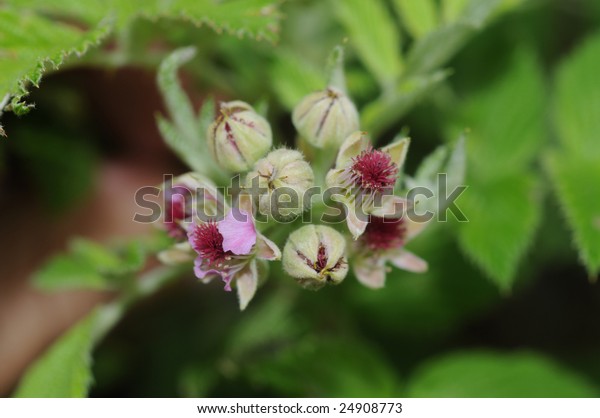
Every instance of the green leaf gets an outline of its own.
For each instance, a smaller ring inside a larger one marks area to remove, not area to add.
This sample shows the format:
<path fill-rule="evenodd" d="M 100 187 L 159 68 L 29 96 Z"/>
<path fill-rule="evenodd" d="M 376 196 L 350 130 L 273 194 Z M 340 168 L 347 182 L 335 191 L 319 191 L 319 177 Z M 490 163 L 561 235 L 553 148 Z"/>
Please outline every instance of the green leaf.
<path fill-rule="evenodd" d="M 382 132 L 403 116 L 425 96 L 446 79 L 449 74 L 447 71 L 439 71 L 430 75 L 415 77 L 400 82 L 392 93 L 384 95 L 367 105 L 361 113 L 362 126 L 375 138 Z"/>
<path fill-rule="evenodd" d="M 178 69 L 184 64 L 192 59 L 195 54 L 195 48 L 188 47 L 178 49 L 169 55 L 160 65 L 157 76 L 158 85 L 166 104 L 170 116 L 174 123 L 172 124 L 159 115 L 157 119 L 159 130 L 165 141 L 181 159 L 187 163 L 194 171 L 208 175 L 213 174 L 217 175 L 222 172 L 207 152 L 206 135 L 209 124 L 214 120 L 214 101 L 206 100 L 197 119 L 187 94 L 180 85 L 177 75 Z"/>
<path fill-rule="evenodd" d="M 89 24 L 96 24 L 107 17 L 114 16 L 118 30 L 131 23 L 133 19 L 140 17 L 151 19 L 164 18 L 184 20 L 198 26 L 207 25 L 217 31 L 239 36 L 248 36 L 259 40 L 263 39 L 274 43 L 278 37 L 278 27 L 281 16 L 275 2 L 271 0 L 229 0 L 225 2 L 217 2 L 213 0 L 172 0 L 167 2 L 158 0 L 131 0 L 127 1 L 111 0 L 88 2 L 83 2 L 75 0 L 58 0 L 50 3 L 44 0 L 19 0 L 19 7 L 25 9 L 31 9 L 48 14 L 82 20 Z"/>
<path fill-rule="evenodd" d="M 539 181 L 531 174 L 510 174 L 492 181 L 481 182 L 476 176 L 470 176 L 468 183 L 469 187 L 457 203 L 468 219 L 468 222 L 461 223 L 458 236 L 461 247 L 465 253 L 473 259 L 502 290 L 509 291 L 514 281 L 518 264 L 531 243 L 541 215 L 540 198 L 535 194 L 539 187 Z"/>
<path fill-rule="evenodd" d="M 597 276 L 600 271 L 600 200 L 596 198 L 600 181 L 600 159 L 594 158 L 587 159 L 565 155 L 561 153 L 555 153 L 547 157 L 545 162 L 558 198 L 569 225 L 573 231 L 575 243 L 582 261 L 591 276 Z"/>
<path fill-rule="evenodd" d="M 434 0 L 394 0 L 394 5 L 403 22 L 409 33 L 415 38 L 419 38 L 434 30 L 438 25 L 438 10 Z"/>
<path fill-rule="evenodd" d="M 157 73 L 157 82 L 166 104 L 169 114 L 177 129 L 185 138 L 186 142 L 198 142 L 197 139 L 199 133 L 197 129 L 195 114 L 190 101 L 187 95 L 181 87 L 177 75 L 178 69 L 183 65 L 193 59 L 196 53 L 195 48 L 191 47 L 176 49 L 166 58 L 161 63 Z"/>
<path fill-rule="evenodd" d="M 448 187 L 449 190 L 464 184 L 465 180 L 467 163 L 466 146 L 466 137 L 464 133 L 459 138 L 455 144 L 447 162 L 444 171 L 447 175 Z"/>
<path fill-rule="evenodd" d="M 600 131 L 600 123 L 598 116 L 600 109 L 600 89 L 595 81 L 600 67 L 600 33 L 586 40 L 560 68 L 556 77 L 555 92 L 555 122 L 557 126 L 563 151 L 552 153 L 546 160 L 546 167 L 553 181 L 553 185 L 569 224 L 573 231 L 575 243 L 582 261 L 591 276 L 597 276 L 600 269 L 600 206 L 596 199 L 590 198 L 596 194 L 596 187 L 600 174 L 600 151 L 597 145 Z"/>
<path fill-rule="evenodd" d="M 308 61 L 288 50 L 283 50 L 275 54 L 274 61 L 270 69 L 270 74 L 274 90 L 278 98 L 288 110 L 293 109 L 301 100 L 305 96 L 310 93 L 324 88 L 326 84 L 326 79 L 324 73 L 310 64 Z"/>
<path fill-rule="evenodd" d="M 292 397 L 398 397 L 400 385 L 391 365 L 376 349 L 359 340 L 325 337 L 304 339 L 295 344 L 274 352 L 262 361 L 249 365 L 248 376 L 255 384 L 272 388 L 282 395 Z"/>
<path fill-rule="evenodd" d="M 514 170 L 527 166 L 538 156 L 545 136 L 544 126 L 545 96 L 545 88 L 541 71 L 531 51 L 521 50 L 513 59 L 513 66 L 495 83 L 479 93 L 469 98 L 463 110 L 463 115 L 470 128 L 468 153 L 470 166 L 479 174 L 492 175 L 505 173 L 508 167 Z"/>
<path fill-rule="evenodd" d="M 448 157 L 449 151 L 447 146 L 439 146 L 433 152 L 423 159 L 416 172 L 414 178 L 415 184 L 430 184 L 437 174 L 441 172 L 444 164 Z"/>
<path fill-rule="evenodd" d="M 452 354 L 436 359 L 421 367 L 411 379 L 408 390 L 408 397 L 462 397 L 539 398 L 551 398 L 594 397 L 598 396 L 598 389 L 577 374 L 536 353 L 522 352 L 507 354 L 482 351 L 473 351 Z"/>
<path fill-rule="evenodd" d="M 60 0 L 49 2 L 42 0 L 20 0 L 17 8 L 3 8 L 0 13 L 0 98 L 7 94 L 13 97 L 8 109 L 18 114 L 25 114 L 32 107 L 21 100 L 27 95 L 28 83 L 39 87 L 42 75 L 50 69 L 57 69 L 67 57 L 74 55 L 81 56 L 91 48 L 96 46 L 107 37 L 115 26 L 122 32 L 132 20 L 140 16 L 150 19 L 167 18 L 184 20 L 198 26 L 207 25 L 219 32 L 223 31 L 240 36 L 248 35 L 256 39 L 264 39 L 274 43 L 277 39 L 280 15 L 273 0 L 230 0 L 226 2 L 216 2 L 212 0 L 176 0 L 167 2 L 156 0 L 137 0 L 131 1 L 109 0 L 105 2 L 84 2 L 73 0 Z M 79 26 L 62 23 L 66 21 L 80 21 L 91 30 L 81 30 Z M 42 16 L 60 17 L 56 21 Z"/>
<path fill-rule="evenodd" d="M 470 0 L 442 0 L 441 2 L 443 18 L 446 23 L 450 23 L 455 21 L 459 19 L 466 7 Z"/>
<path fill-rule="evenodd" d="M 14 397 L 29 398 L 33 397 L 40 398 L 52 398 L 85 397 L 92 382 L 91 364 L 92 360 L 90 354 L 95 336 L 93 331 L 98 319 L 97 311 L 94 311 L 63 335 L 58 340 L 49 350 L 31 365 L 22 379 Z"/>
<path fill-rule="evenodd" d="M 570 154 L 584 157 L 592 155 L 600 159 L 600 148 L 598 144 L 600 137 L 600 86 L 597 81 L 600 70 L 600 33 L 589 38 L 561 66 L 556 77 L 556 90 L 554 119 L 559 133 L 559 138 L 565 150 Z"/>
<path fill-rule="evenodd" d="M 55 341 L 53 345 L 38 359 L 29 367 L 22 379 L 15 393 L 16 397 L 85 397 L 93 380 L 91 368 L 91 352 L 96 344 L 113 328 L 122 317 L 128 307 L 138 300 L 149 296 L 174 279 L 181 276 L 182 269 L 172 267 L 161 267 L 150 271 L 141 276 L 128 293 L 111 303 L 96 309 Z M 79 246 L 79 250 L 89 254 L 91 258 L 106 259 L 105 255 L 99 254 L 96 248 L 91 249 L 87 243 Z M 127 261 L 137 260 L 137 257 L 125 257 Z M 131 249 L 129 245 L 125 247 Z"/>
<path fill-rule="evenodd" d="M 459 238 L 462 249 L 474 260 L 501 289 L 508 292 L 515 278 L 518 264 L 531 242 L 541 214 L 540 197 L 536 195 L 539 181 L 528 172 L 528 167 L 540 153 L 545 133 L 543 122 L 545 97 L 541 72 L 532 54 L 525 51 L 518 51 L 513 60 L 513 64 L 505 74 L 491 86 L 468 99 L 461 112 L 470 127 L 468 150 L 469 187 L 462 197 L 460 206 L 470 221 L 460 225 Z"/>
<path fill-rule="evenodd" d="M 471 0 L 462 11 L 460 18 L 454 23 L 443 27 L 419 39 L 408 55 L 406 62 L 405 76 L 423 74 L 432 71 L 441 67 L 482 27 L 492 14 L 498 10 L 501 0 Z"/>
<path fill-rule="evenodd" d="M 335 13 L 349 35 L 353 45 L 362 61 L 383 87 L 393 85 L 400 73 L 402 65 L 400 42 L 400 34 L 384 4 L 381 0 L 334 0 Z"/>
<path fill-rule="evenodd" d="M 426 188 L 433 192 L 434 195 L 426 199 L 420 194 L 415 195 L 418 214 L 427 211 L 434 213 L 446 210 L 446 207 L 439 207 L 439 200 L 436 196 L 440 188 L 439 181 L 445 182 L 445 187 L 448 194 L 452 193 L 455 189 L 465 184 L 466 162 L 465 137 L 463 134 L 458 140 L 450 153 L 448 146 L 441 146 L 425 158 L 417 170 L 414 177 L 406 177 L 406 184 L 409 190 L 413 189 L 420 193 L 420 188 Z M 446 177 L 444 181 L 438 174 L 445 174 Z"/>
<path fill-rule="evenodd" d="M 81 289 L 104 290 L 112 288 L 112 285 L 107 278 L 97 271 L 95 266 L 69 255 L 60 255 L 55 257 L 33 276 L 33 280 L 37 288 L 45 290 Z"/>
<path fill-rule="evenodd" d="M 58 255 L 49 260 L 33 277 L 33 281 L 37 287 L 47 290 L 57 290 L 77 288 L 101 290 L 112 289 L 119 285 L 121 279 L 141 269 L 145 262 L 145 251 L 140 242 L 133 241 L 128 243 L 116 250 L 110 250 L 94 242 L 82 239 L 76 239 L 71 242 L 69 253 Z"/>
<path fill-rule="evenodd" d="M 105 23 L 100 24 L 87 31 L 69 25 L 51 21 L 26 10 L 6 8 L 0 9 L 0 98 L 9 95 L 13 97 L 7 108 L 17 114 L 25 114 L 31 106 L 22 102 L 23 98 L 27 95 L 28 83 L 38 87 L 41 81 L 42 74 L 51 69 L 57 69 L 67 57 L 74 55 L 81 56 L 91 48 L 97 45 L 108 35 L 110 27 Z"/>

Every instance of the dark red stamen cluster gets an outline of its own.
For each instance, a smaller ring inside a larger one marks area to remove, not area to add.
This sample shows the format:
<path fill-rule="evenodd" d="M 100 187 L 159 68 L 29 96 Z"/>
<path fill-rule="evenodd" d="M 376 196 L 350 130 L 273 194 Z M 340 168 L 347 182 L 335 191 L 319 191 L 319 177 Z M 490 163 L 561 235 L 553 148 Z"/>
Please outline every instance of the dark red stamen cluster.
<path fill-rule="evenodd" d="M 384 151 L 376 150 L 370 147 L 353 159 L 353 164 L 351 168 L 352 176 L 355 184 L 361 188 L 376 191 L 393 186 L 397 178 L 398 172 L 398 167 L 391 159 L 390 155 Z"/>
<path fill-rule="evenodd" d="M 212 265 L 225 261 L 230 252 L 225 252 L 223 248 L 223 237 L 218 230 L 216 222 L 211 221 L 200 225 L 195 225 L 190 235 L 190 241 L 193 248 L 200 256 L 203 260 Z"/>
<path fill-rule="evenodd" d="M 327 265 L 328 259 L 326 249 L 323 244 L 320 244 L 318 250 L 316 263 L 315 270 L 320 271 L 324 270 Z"/>
<path fill-rule="evenodd" d="M 401 247 L 404 244 L 406 231 L 406 227 L 403 219 L 386 219 L 372 216 L 362 237 L 361 237 L 366 246 L 373 250 L 384 250 Z"/>

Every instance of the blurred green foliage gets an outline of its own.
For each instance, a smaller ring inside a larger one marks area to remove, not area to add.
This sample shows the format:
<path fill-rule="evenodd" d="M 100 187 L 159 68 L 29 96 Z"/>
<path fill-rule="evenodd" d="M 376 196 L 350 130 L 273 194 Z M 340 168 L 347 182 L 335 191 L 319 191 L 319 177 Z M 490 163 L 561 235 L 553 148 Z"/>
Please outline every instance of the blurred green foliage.
<path fill-rule="evenodd" d="M 420 183 L 429 179 L 451 148 L 439 148 L 467 129 L 467 190 L 458 203 L 470 221 L 435 225 L 409 246 L 427 260 L 431 270 L 419 276 L 392 269 L 384 290 L 367 290 L 350 276 L 342 286 L 313 293 L 301 291 L 275 266 L 256 300 L 243 315 L 218 286 L 196 286 L 187 275 L 178 285 L 161 288 L 180 272 L 169 270 L 135 279 L 146 258 L 166 242 L 119 244 L 110 249 L 85 241 L 75 241 L 68 255 L 58 255 L 34 279 L 44 288 L 108 288 L 119 291 L 120 299 L 72 328 L 30 368 L 16 394 L 22 396 L 85 396 L 91 379 L 89 352 L 95 351 L 93 396 L 597 396 L 600 378 L 595 355 L 600 347 L 600 335 L 593 319 L 600 313 L 600 292 L 589 284 L 573 253 L 577 253 L 592 279 L 600 269 L 599 143 L 600 69 L 600 9 L 594 0 L 566 3 L 559 1 L 446 0 L 436 1 L 372 0 L 291 1 L 281 4 L 268 1 L 189 2 L 99 3 L 27 0 L 0 10 L 0 55 L 14 54 L 14 60 L 1 60 L 0 88 L 14 97 L 6 109 L 21 113 L 28 80 L 36 86 L 48 62 L 57 67 L 65 57 L 86 50 L 114 31 L 114 48 L 97 48 L 78 61 L 69 58 L 69 65 L 85 64 L 113 68 L 125 64 L 157 68 L 163 61 L 160 82 L 172 123 L 161 117 L 158 126 L 172 148 L 192 167 L 205 164 L 188 157 L 209 116 L 195 113 L 177 81 L 176 72 L 181 66 L 203 93 L 269 103 L 268 113 L 280 143 L 292 143 L 294 134 L 288 122 L 290 110 L 304 94 L 323 86 L 328 76 L 323 64 L 335 44 L 345 43 L 347 88 L 361 109 L 363 126 L 382 144 L 408 128 L 412 139 L 407 178 Z M 6 127 L 11 145 L 0 151 L 6 161 L 17 158 L 52 207 L 69 208 L 90 186 L 97 152 L 87 139 L 72 142 L 73 132 L 27 122 L 30 115 Z M 233 34 L 250 34 L 249 40 L 196 27 L 204 21 Z M 57 17 L 78 18 L 88 26 L 77 29 Z M 48 89 L 48 101 L 58 100 L 62 93 Z M 276 46 L 254 39 L 280 40 Z"/>
<path fill-rule="evenodd" d="M 497 397 L 598 397 L 598 390 L 581 378 L 540 355 L 529 353 L 500 354 L 482 351 L 474 351 L 451 354 L 430 363 L 423 365 L 414 377 L 408 392 L 411 397 L 488 397 L 491 392 Z"/>

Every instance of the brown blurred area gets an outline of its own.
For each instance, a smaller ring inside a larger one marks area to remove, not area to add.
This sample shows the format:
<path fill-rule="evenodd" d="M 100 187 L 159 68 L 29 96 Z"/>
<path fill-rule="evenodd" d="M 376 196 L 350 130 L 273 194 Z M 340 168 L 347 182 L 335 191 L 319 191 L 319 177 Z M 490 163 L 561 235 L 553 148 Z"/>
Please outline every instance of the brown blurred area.
<path fill-rule="evenodd" d="M 47 215 L 26 190 L 15 190 L 2 186 L 5 190 L 0 191 L 4 196 L 0 204 L 0 305 L 0 396 L 8 396 L 24 370 L 54 339 L 96 305 L 111 298 L 111 294 L 89 291 L 76 291 L 44 293 L 32 287 L 28 279 L 49 256 L 65 249 L 70 238 L 80 236 L 102 242 L 118 237 L 138 236 L 148 233 L 150 226 L 136 223 L 132 220 L 136 207 L 134 200 L 135 191 L 141 187 L 161 183 L 163 173 L 179 173 L 183 169 L 164 144 L 156 128 L 155 113 L 164 112 L 160 96 L 155 86 L 155 75 L 151 72 L 139 69 L 125 68 L 115 71 L 81 70 L 58 74 L 65 80 L 74 80 L 90 107 L 93 119 L 101 126 L 107 141 L 118 145 L 117 151 L 103 156 L 94 177 L 94 186 L 84 201 L 57 217 Z M 12 122 L 27 124 L 26 116 Z M 6 128 L 10 140 L 10 124 Z"/>

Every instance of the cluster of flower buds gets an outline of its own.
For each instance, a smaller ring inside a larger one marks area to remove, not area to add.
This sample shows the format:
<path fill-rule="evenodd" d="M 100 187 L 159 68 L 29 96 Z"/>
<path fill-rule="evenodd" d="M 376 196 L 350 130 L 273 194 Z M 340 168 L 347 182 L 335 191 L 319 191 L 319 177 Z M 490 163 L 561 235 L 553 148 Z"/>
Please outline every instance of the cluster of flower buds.
<path fill-rule="evenodd" d="M 309 162 L 300 151 L 284 148 L 272 149 L 273 137 L 270 124 L 247 103 L 236 101 L 220 104 L 216 118 L 206 132 L 207 146 L 214 160 L 225 173 L 241 174 L 243 180 L 240 189 L 228 202 L 212 181 L 199 174 L 191 173 L 176 178 L 173 184 L 163 189 L 165 198 L 163 227 L 174 241 L 172 247 L 158 255 L 162 262 L 170 264 L 189 263 L 198 278 L 205 284 L 216 278 L 223 280 L 226 292 L 236 288 L 241 309 L 246 307 L 266 274 L 267 262 L 282 259 L 284 271 L 305 289 L 317 290 L 328 284 L 339 285 L 351 269 L 360 282 L 373 289 L 384 285 L 388 264 L 413 272 L 424 272 L 427 268 L 427 263 L 406 250 L 405 244 L 423 229 L 424 224 L 406 218 L 407 200 L 393 194 L 410 143 L 407 138 L 396 141 L 380 149 L 373 148 L 368 135 L 359 130 L 359 116 L 355 106 L 344 92 L 333 86 L 305 97 L 293 111 L 293 123 L 303 141 L 313 147 L 310 155 L 332 155 L 326 166 L 314 167 L 327 159 L 320 158 Z M 307 222 L 302 215 L 311 211 L 314 184 L 325 184 L 331 190 L 330 206 L 324 201 L 325 190 L 317 190 L 321 197 L 317 211 L 324 207 L 337 208 L 345 214 L 345 222 L 325 225 L 323 219 Z M 315 173 L 323 173 L 323 178 L 315 179 Z M 299 226 L 300 220 L 308 225 Z"/>

